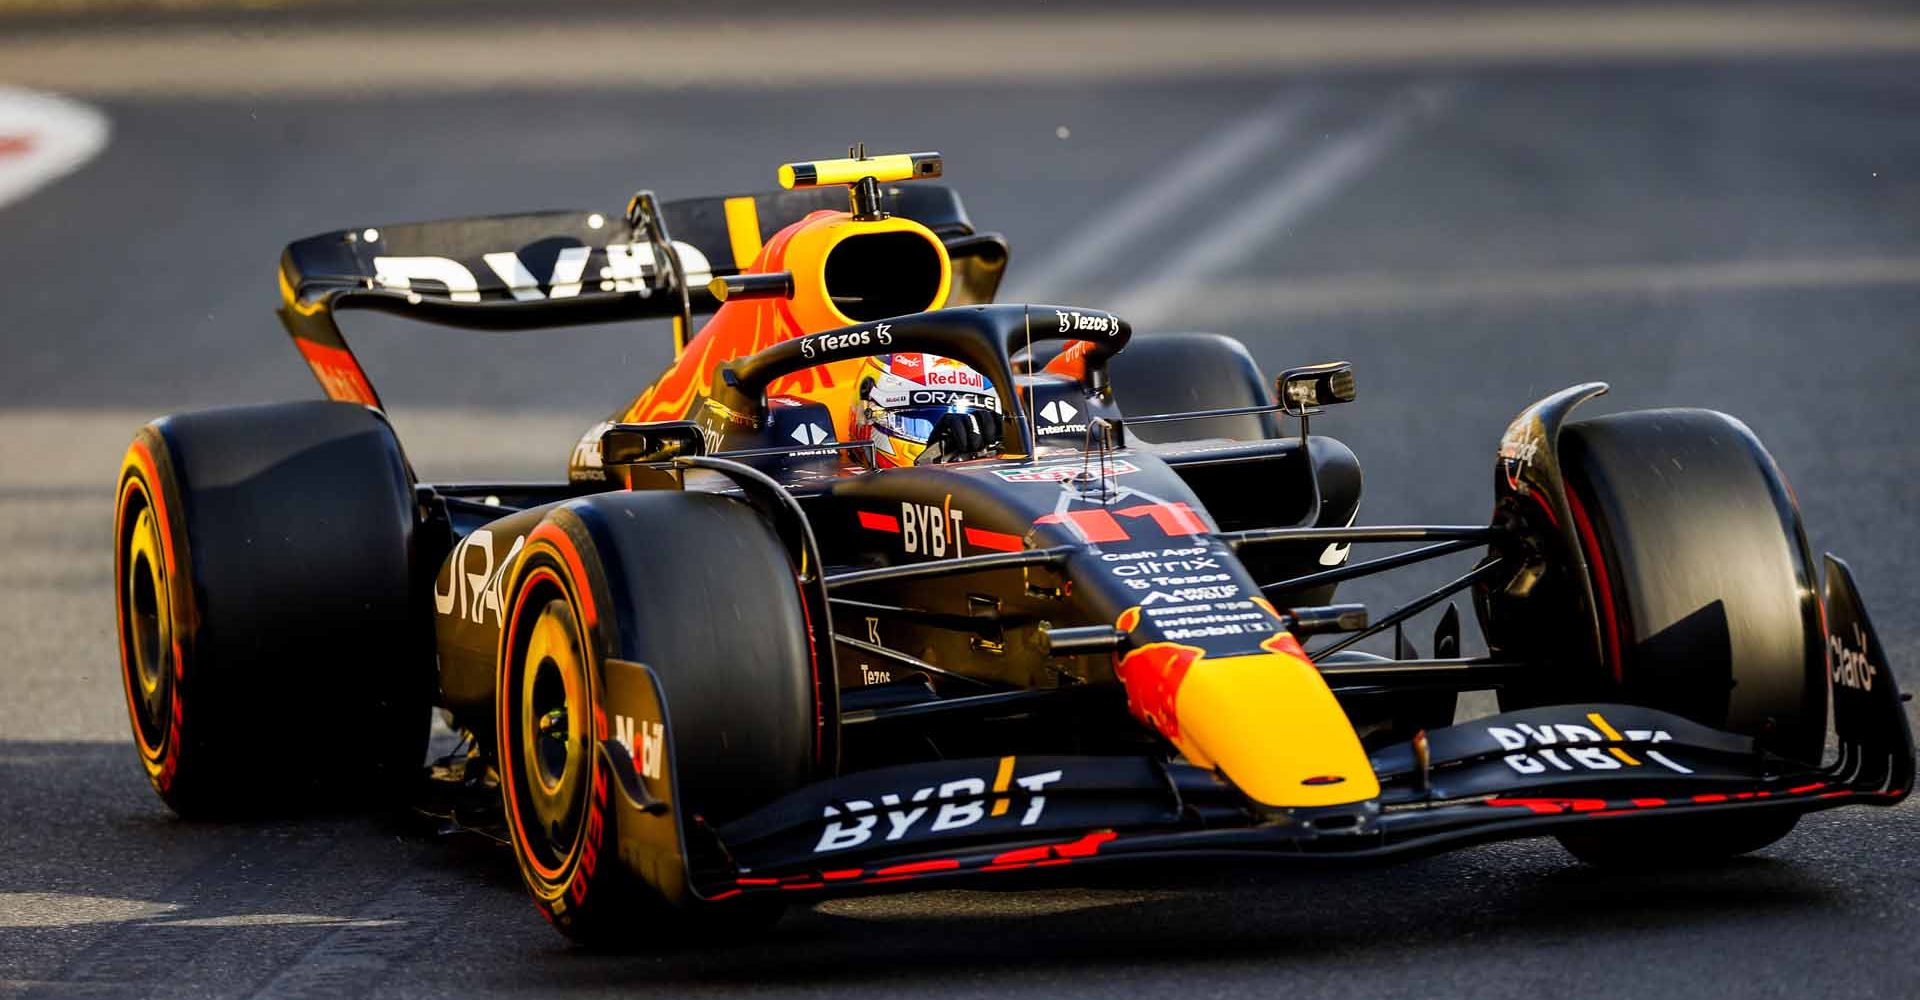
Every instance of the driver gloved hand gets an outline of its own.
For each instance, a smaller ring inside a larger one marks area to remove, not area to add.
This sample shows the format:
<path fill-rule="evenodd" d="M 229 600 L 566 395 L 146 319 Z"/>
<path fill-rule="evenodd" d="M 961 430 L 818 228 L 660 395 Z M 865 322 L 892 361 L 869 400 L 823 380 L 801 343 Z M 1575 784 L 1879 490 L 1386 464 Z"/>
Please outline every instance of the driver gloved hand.
<path fill-rule="evenodd" d="M 935 426 L 916 464 L 927 464 L 962 461 L 980 457 L 999 447 L 1002 429 L 999 414 L 988 410 L 954 411 L 943 415 Z"/>

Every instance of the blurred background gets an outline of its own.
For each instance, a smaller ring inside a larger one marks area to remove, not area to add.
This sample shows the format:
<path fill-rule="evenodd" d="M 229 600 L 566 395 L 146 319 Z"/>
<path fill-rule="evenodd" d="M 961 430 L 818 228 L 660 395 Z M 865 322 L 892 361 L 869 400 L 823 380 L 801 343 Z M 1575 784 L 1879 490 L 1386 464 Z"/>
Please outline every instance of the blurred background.
<path fill-rule="evenodd" d="M 411 995 L 452 988 L 435 956 L 460 951 L 463 989 L 588 991 L 663 979 L 673 992 L 1068 992 L 1169 987 L 1223 995 L 1340 986 L 1366 995 L 1521 994 L 1570 980 L 1684 993 L 1909 994 L 1915 912 L 1913 808 L 1821 818 L 1740 871 L 1610 883 L 1580 871 L 1548 844 L 1483 849 L 1379 875 L 1144 891 L 960 894 L 824 906 L 762 950 L 664 959 L 569 960 L 520 898 L 511 870 L 356 822 L 212 831 L 173 824 L 139 777 L 116 684 L 108 526 L 116 461 L 136 426 L 167 411 L 319 394 L 275 318 L 274 265 L 285 242 L 327 230 L 552 207 L 617 212 L 637 187 L 671 198 L 770 189 L 778 162 L 869 150 L 939 150 L 978 228 L 1006 233 L 1014 250 L 1002 298 L 1110 307 L 1150 331 L 1204 328 L 1241 336 L 1264 366 L 1351 359 L 1362 397 L 1314 425 L 1350 443 L 1368 470 L 1363 521 L 1475 521 L 1489 511 L 1495 442 L 1512 414 L 1540 395 L 1589 378 L 1613 383 L 1596 411 L 1674 404 L 1723 408 L 1753 425 L 1796 486 L 1813 544 L 1850 558 L 1903 684 L 1917 684 L 1920 488 L 1920 11 L 1907 4 L 977 2 L 958 6 L 838 0 L 805 3 L 444 0 L 0 0 L 0 580 L 0 994 L 334 993 L 351 984 Z M 650 380 L 672 353 L 665 326 L 645 324 L 509 335 L 448 332 L 352 314 L 345 327 L 426 477 L 557 476 L 578 433 Z M 1375 603 L 1451 571 L 1432 566 L 1350 592 Z M 983 941 L 1014 974 L 992 981 L 939 970 L 977 966 Z"/>

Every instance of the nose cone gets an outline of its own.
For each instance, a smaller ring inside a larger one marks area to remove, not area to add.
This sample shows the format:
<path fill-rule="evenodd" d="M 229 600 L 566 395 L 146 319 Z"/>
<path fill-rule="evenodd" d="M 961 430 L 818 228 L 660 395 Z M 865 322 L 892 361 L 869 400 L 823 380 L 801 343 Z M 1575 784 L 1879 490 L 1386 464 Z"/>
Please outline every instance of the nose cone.
<path fill-rule="evenodd" d="M 1346 804 L 1378 797 L 1380 787 L 1353 727 L 1317 669 L 1290 635 L 1282 634 L 1264 644 L 1265 653 L 1211 659 L 1198 647 L 1168 642 L 1147 644 L 1128 653 L 1118 668 L 1133 714 L 1166 736 L 1195 765 L 1215 768 L 1254 801 L 1270 807 L 1310 807 Z"/>

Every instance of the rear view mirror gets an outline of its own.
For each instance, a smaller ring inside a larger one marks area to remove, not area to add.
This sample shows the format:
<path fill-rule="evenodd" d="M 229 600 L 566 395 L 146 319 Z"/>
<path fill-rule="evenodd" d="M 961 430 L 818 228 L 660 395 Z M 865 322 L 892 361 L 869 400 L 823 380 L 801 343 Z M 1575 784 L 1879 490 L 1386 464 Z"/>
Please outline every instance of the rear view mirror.
<path fill-rule="evenodd" d="M 1287 369 L 1277 378 L 1276 391 L 1282 411 L 1295 416 L 1305 416 L 1321 406 L 1350 402 L 1357 398 L 1356 383 L 1351 362 L 1330 362 Z"/>
<path fill-rule="evenodd" d="M 634 465 L 669 461 L 677 457 L 705 455 L 705 440 L 698 426 L 693 421 L 672 421 L 646 424 L 613 424 L 600 436 L 602 464 L 606 466 Z"/>

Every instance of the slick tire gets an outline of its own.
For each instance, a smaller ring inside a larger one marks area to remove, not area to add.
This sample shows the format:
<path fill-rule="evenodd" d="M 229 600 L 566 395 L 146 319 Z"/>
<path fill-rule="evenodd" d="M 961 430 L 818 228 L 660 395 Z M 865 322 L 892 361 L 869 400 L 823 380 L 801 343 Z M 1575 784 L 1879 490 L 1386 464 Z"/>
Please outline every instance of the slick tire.
<path fill-rule="evenodd" d="M 410 473 L 391 429 L 379 415 L 361 405 L 302 402 L 230 408 L 165 417 L 139 430 L 122 463 L 115 515 L 115 592 L 122 674 L 135 742 L 149 781 L 165 802 L 183 818 L 200 819 L 391 803 L 418 776 L 428 735 L 433 663 L 425 610 L 416 607 L 411 584 L 415 522 Z"/>
<path fill-rule="evenodd" d="M 1602 642 L 1599 690 L 1567 691 L 1568 700 L 1597 695 L 1678 714 L 1709 726 L 1754 737 L 1767 750 L 1804 763 L 1818 764 L 1825 741 L 1828 687 L 1815 571 L 1794 500 L 1771 456 L 1744 423 L 1722 413 L 1694 408 L 1622 413 L 1567 425 L 1559 442 L 1570 507 L 1599 602 Z M 1696 861 L 1747 853 L 1780 839 L 1794 827 L 1795 816 L 1733 815 L 1687 819 L 1657 818 L 1602 826 L 1559 838 L 1573 855 L 1593 864 L 1646 864 L 1665 857 Z"/>
<path fill-rule="evenodd" d="M 1116 402 L 1124 414 L 1138 415 L 1270 405 L 1273 401 L 1267 379 L 1242 343 L 1232 338 L 1212 333 L 1167 333 L 1136 337 L 1108 362 Z M 1152 442 L 1224 438 L 1253 441 L 1280 436 L 1281 430 L 1275 414 L 1262 413 L 1192 419 L 1128 428 L 1128 434 Z"/>
<path fill-rule="evenodd" d="M 588 721 L 607 714 L 605 663 L 610 657 L 645 664 L 659 681 L 673 737 L 667 751 L 678 779 L 677 812 L 690 844 L 700 843 L 701 828 L 721 824 L 805 785 L 820 773 L 815 673 L 806 617 L 793 566 L 769 526 L 746 504 L 712 494 L 638 491 L 596 495 L 557 507 L 532 531 L 512 574 L 497 677 L 497 757 L 509 833 L 524 882 L 540 911 L 566 936 L 590 947 L 623 949 L 652 941 L 708 938 L 771 924 L 782 908 L 757 900 L 672 903 L 620 862 L 619 813 L 598 790 L 614 787 Z"/>

